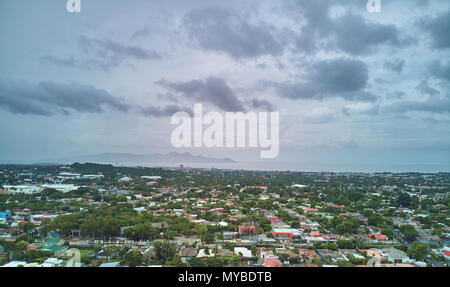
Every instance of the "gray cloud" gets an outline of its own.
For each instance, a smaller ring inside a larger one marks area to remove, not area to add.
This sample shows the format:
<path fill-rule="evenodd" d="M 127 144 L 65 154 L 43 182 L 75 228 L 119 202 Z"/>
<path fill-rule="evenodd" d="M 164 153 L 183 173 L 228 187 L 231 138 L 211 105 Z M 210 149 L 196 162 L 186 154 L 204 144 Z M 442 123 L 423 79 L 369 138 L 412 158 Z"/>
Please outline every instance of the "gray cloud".
<path fill-rule="evenodd" d="M 128 46 L 105 39 L 97 39 L 84 36 L 80 36 L 78 39 L 78 44 L 83 56 L 76 60 L 73 56 L 61 58 L 50 55 L 45 55 L 39 58 L 41 62 L 67 67 L 74 67 L 82 69 L 87 69 L 98 68 L 105 71 L 118 67 L 125 62 L 130 62 L 130 60 L 155 60 L 163 58 L 160 54 L 154 51 L 148 51 L 135 46 Z"/>
<path fill-rule="evenodd" d="M 48 63 L 60 66 L 70 67 L 74 67 L 78 65 L 78 62 L 72 57 L 65 58 L 61 58 L 50 55 L 47 55 L 40 57 L 39 60 L 44 63 Z"/>
<path fill-rule="evenodd" d="M 404 101 L 395 103 L 385 108 L 389 112 L 399 113 L 416 112 L 428 112 L 440 114 L 445 113 L 450 113 L 450 98 L 429 97 L 426 101 Z"/>
<path fill-rule="evenodd" d="M 333 27 L 335 35 L 336 46 L 341 50 L 348 53 L 357 55 L 371 52 L 378 46 L 384 44 L 395 46 L 406 44 L 406 40 L 400 40 L 400 33 L 394 25 L 385 25 L 368 21 L 359 15 L 347 14 L 334 21 Z"/>
<path fill-rule="evenodd" d="M 415 88 L 415 89 L 424 94 L 433 95 L 431 96 L 436 95 L 441 93 L 437 90 L 429 86 L 428 81 L 426 80 L 422 80 Z"/>
<path fill-rule="evenodd" d="M 418 24 L 426 30 L 430 34 L 432 41 L 433 47 L 437 49 L 446 49 L 450 48 L 449 24 L 450 14 L 450 10 L 440 14 L 436 17 L 430 20 L 428 19 L 424 19 L 420 20 Z"/>
<path fill-rule="evenodd" d="M 330 109 L 326 107 L 322 107 L 324 108 L 317 108 L 309 111 L 305 113 L 302 117 L 303 121 L 307 123 L 314 124 L 324 124 L 332 121 L 335 120 L 335 113 Z"/>
<path fill-rule="evenodd" d="M 41 82 L 36 85 L 21 83 L 0 81 L 0 106 L 14 113 L 21 114 L 50 115 L 58 113 L 63 114 L 69 114 L 70 109 L 78 112 L 95 113 L 102 113 L 104 106 L 109 106 L 120 111 L 127 111 L 129 107 L 122 99 L 114 97 L 105 90 L 96 88 L 90 85 L 83 85 L 75 83 L 67 84 L 63 84 L 49 81 L 45 82 Z"/>
<path fill-rule="evenodd" d="M 80 36 L 78 44 L 84 53 L 92 58 L 87 63 L 98 67 L 106 71 L 112 68 L 120 66 L 124 61 L 133 59 L 134 60 L 149 60 L 160 59 L 161 55 L 154 51 L 147 51 L 141 48 L 134 46 L 127 46 L 105 39 L 99 39 Z"/>
<path fill-rule="evenodd" d="M 216 7 L 209 7 L 203 9 L 193 10 L 186 14 L 183 23 L 189 34 L 193 39 L 197 40 L 198 44 L 204 49 L 209 50 L 223 52 L 236 59 L 257 57 L 263 55 L 279 55 L 283 52 L 284 46 L 282 42 L 276 34 L 276 29 L 269 24 L 262 22 L 255 25 L 251 23 L 243 17 L 229 10 Z"/>
<path fill-rule="evenodd" d="M 366 64 L 359 60 L 347 59 L 341 58 L 339 59 L 319 61 L 307 69 L 306 74 L 302 81 L 293 83 L 287 83 L 277 84 L 277 89 L 280 96 L 295 99 L 316 99 L 320 100 L 329 97 L 341 97 L 350 100 L 354 100 L 371 101 L 375 99 L 375 96 L 364 91 L 369 78 Z"/>
<path fill-rule="evenodd" d="M 131 40 L 135 40 L 142 37 L 146 36 L 150 34 L 150 29 L 148 27 L 144 27 L 134 32 L 130 38 Z"/>
<path fill-rule="evenodd" d="M 162 107 L 150 106 L 140 109 L 140 113 L 146 116 L 161 117 L 172 116 L 174 113 L 179 112 L 185 112 L 192 116 L 193 116 L 193 112 L 192 109 L 186 107 L 182 107 L 175 105 L 169 105 Z"/>
<path fill-rule="evenodd" d="M 353 6 L 358 7 L 358 4 L 350 1 L 342 2 L 336 1 L 316 0 L 318 1 L 298 0 L 296 7 L 306 21 L 306 25 L 302 26 L 300 33 L 295 41 L 295 45 L 298 51 L 309 54 L 316 52 L 319 49 L 337 49 L 353 55 L 358 55 L 373 52 L 377 46 L 384 44 L 394 46 L 400 46 L 411 43 L 411 39 L 402 39 L 399 30 L 393 25 L 386 25 L 367 21 L 364 17 L 347 12 L 342 16 L 335 18 L 330 18 L 330 9 L 337 4 L 341 6 Z"/>
<path fill-rule="evenodd" d="M 398 74 L 402 72 L 405 62 L 405 61 L 400 59 L 396 59 L 392 61 L 388 61 L 384 63 L 384 67 L 387 71 L 388 70 L 398 73 Z"/>
<path fill-rule="evenodd" d="M 349 105 L 342 108 L 342 113 L 347 116 L 351 116 L 353 114 L 359 114 L 372 115 L 370 116 L 377 115 L 379 112 L 379 106 L 378 104 L 366 103 L 362 103 L 364 104 Z"/>
<path fill-rule="evenodd" d="M 275 109 L 274 105 L 270 102 L 266 100 L 262 99 L 262 100 L 255 98 L 254 97 L 251 101 L 251 104 L 252 108 L 257 109 L 262 109 L 268 111 L 272 111 Z"/>
<path fill-rule="evenodd" d="M 181 95 L 186 98 L 196 101 L 213 103 L 212 104 L 225 111 L 235 112 L 240 111 L 245 111 L 245 108 L 242 102 L 238 99 L 233 91 L 223 79 L 214 77 L 210 77 L 205 80 L 192 80 L 192 81 L 176 83 L 164 80 L 158 81 L 157 83 L 166 88 Z"/>
<path fill-rule="evenodd" d="M 438 79 L 448 81 L 450 81 L 450 61 L 449 61 L 446 63 L 442 64 L 442 63 L 438 61 L 434 61 L 430 67 L 430 71 L 431 75 Z"/>

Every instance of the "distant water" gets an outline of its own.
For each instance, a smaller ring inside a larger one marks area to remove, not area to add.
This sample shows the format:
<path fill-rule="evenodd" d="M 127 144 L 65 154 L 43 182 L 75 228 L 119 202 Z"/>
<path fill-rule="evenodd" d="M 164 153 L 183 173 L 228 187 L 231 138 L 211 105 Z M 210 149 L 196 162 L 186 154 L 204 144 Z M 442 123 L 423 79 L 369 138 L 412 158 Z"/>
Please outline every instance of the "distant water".
<path fill-rule="evenodd" d="M 450 172 L 450 164 L 429 163 L 425 164 L 365 164 L 343 163 L 331 163 L 327 164 L 319 163 L 307 163 L 285 162 L 235 162 L 231 163 L 182 163 L 185 168 L 211 168 L 224 169 L 243 170 L 284 171 L 288 170 L 292 171 L 317 172 L 325 171 L 332 172 L 414 172 L 430 173 L 445 172 Z M 181 163 L 143 163 L 139 164 L 123 164 L 127 166 L 164 167 L 178 168 Z"/>

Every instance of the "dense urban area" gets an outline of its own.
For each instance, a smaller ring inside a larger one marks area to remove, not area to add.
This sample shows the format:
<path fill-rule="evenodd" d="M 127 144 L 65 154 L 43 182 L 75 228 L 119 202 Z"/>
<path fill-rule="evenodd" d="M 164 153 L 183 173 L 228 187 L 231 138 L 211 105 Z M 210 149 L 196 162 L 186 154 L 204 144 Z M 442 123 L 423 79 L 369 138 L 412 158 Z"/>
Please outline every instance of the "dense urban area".
<path fill-rule="evenodd" d="M 181 266 L 188 267 L 250 266 L 267 267 L 357 267 L 374 266 L 397 267 L 449 267 L 450 252 L 449 239 L 450 173 L 352 173 L 230 170 L 212 169 L 171 168 L 129 167 L 87 163 L 77 163 L 70 165 L 0 165 L 0 267 L 63 267 L 68 266 L 91 267 Z"/>

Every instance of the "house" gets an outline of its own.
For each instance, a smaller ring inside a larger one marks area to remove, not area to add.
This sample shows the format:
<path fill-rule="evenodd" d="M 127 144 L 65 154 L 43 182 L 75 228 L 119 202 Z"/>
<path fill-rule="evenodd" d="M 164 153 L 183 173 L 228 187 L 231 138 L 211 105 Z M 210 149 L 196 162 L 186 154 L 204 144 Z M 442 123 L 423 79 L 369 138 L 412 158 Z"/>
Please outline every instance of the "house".
<path fill-rule="evenodd" d="M 65 241 L 63 239 L 59 238 L 51 238 L 46 240 L 45 239 L 44 246 L 56 245 L 61 246 L 63 245 Z"/>
<path fill-rule="evenodd" d="M 125 176 L 120 178 L 117 180 L 120 182 L 128 182 L 132 180 L 132 178 Z"/>
<path fill-rule="evenodd" d="M 280 262 L 280 261 L 276 259 L 271 259 L 273 260 L 265 260 L 264 262 L 264 266 L 267 267 L 282 267 L 282 262 Z"/>
<path fill-rule="evenodd" d="M 182 248 L 180 251 L 180 256 L 182 261 L 184 262 L 188 262 L 191 258 L 196 256 L 197 254 L 197 249 L 195 248 Z"/>
<path fill-rule="evenodd" d="M 6 212 L 0 212 L 0 218 L 6 218 L 4 219 L 9 218 L 11 217 L 11 211 L 7 210 Z"/>
<path fill-rule="evenodd" d="M 42 267 L 60 267 L 64 266 L 64 261 L 60 259 L 56 258 L 48 258 L 39 266 Z"/>
<path fill-rule="evenodd" d="M 251 250 L 250 250 L 245 247 L 235 247 L 234 249 L 234 253 L 237 254 L 242 254 L 242 257 L 245 258 L 250 258 L 252 257 L 252 253 Z"/>
<path fill-rule="evenodd" d="M 375 242 L 382 241 L 386 241 L 386 235 L 380 234 L 368 234 L 368 236 L 369 240 Z"/>
<path fill-rule="evenodd" d="M 232 240 L 237 234 L 237 232 L 223 232 L 223 239 L 226 240 Z"/>
<path fill-rule="evenodd" d="M 301 248 L 298 249 L 299 253 L 299 256 L 310 262 L 311 262 L 316 258 L 320 258 L 318 254 L 313 250 Z"/>
<path fill-rule="evenodd" d="M 386 260 L 391 263 L 410 263 L 414 261 L 415 260 L 411 260 L 405 252 L 398 249 L 392 248 L 383 248 L 385 249 L 381 249 L 381 250 L 386 257 Z"/>
<path fill-rule="evenodd" d="M 203 258 L 210 257 L 214 257 L 214 254 L 212 249 L 207 248 L 205 249 L 200 249 L 197 255 L 197 258 Z"/>
<path fill-rule="evenodd" d="M 324 259 L 329 258 L 334 262 L 338 260 L 343 260 L 347 261 L 348 260 L 345 256 L 340 253 L 339 252 L 325 249 L 319 249 L 317 250 L 316 250 L 318 255 L 320 256 L 322 260 L 326 260 Z"/>
<path fill-rule="evenodd" d="M 67 246 L 51 245 L 40 248 L 39 251 L 41 251 L 52 252 L 55 256 L 59 256 L 63 254 L 68 248 Z"/>
<path fill-rule="evenodd" d="M 217 249 L 216 256 L 231 257 L 235 254 L 230 250 L 228 249 L 219 249 L 218 251 Z"/>
<path fill-rule="evenodd" d="M 15 267 L 24 266 L 28 263 L 24 261 L 12 261 L 0 267 Z"/>
<path fill-rule="evenodd" d="M 446 246 L 445 246 L 441 249 L 432 249 L 432 252 L 435 254 L 444 258 L 448 261 L 450 261 L 450 247 Z"/>

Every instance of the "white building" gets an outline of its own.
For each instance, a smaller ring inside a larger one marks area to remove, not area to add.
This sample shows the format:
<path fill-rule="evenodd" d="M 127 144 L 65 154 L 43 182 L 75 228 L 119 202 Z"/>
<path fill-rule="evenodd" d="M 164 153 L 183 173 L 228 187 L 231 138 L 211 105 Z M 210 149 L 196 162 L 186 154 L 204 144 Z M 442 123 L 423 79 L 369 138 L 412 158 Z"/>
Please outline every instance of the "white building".
<path fill-rule="evenodd" d="M 79 189 L 77 188 L 79 187 L 72 184 L 44 184 L 40 186 L 43 188 L 48 188 L 53 189 L 64 192 L 65 193 L 71 191 Z"/>
<path fill-rule="evenodd" d="M 3 188 L 5 190 L 12 194 L 17 193 L 22 193 L 29 194 L 38 193 L 42 191 L 43 189 L 42 187 L 34 185 L 4 185 Z"/>
<path fill-rule="evenodd" d="M 245 247 L 235 247 L 234 249 L 234 253 L 237 254 L 242 254 L 242 257 L 250 258 L 252 257 L 252 253 L 251 250 L 250 250 Z"/>
<path fill-rule="evenodd" d="M 141 176 L 141 179 L 144 179 L 157 180 L 161 179 L 161 176 Z"/>

